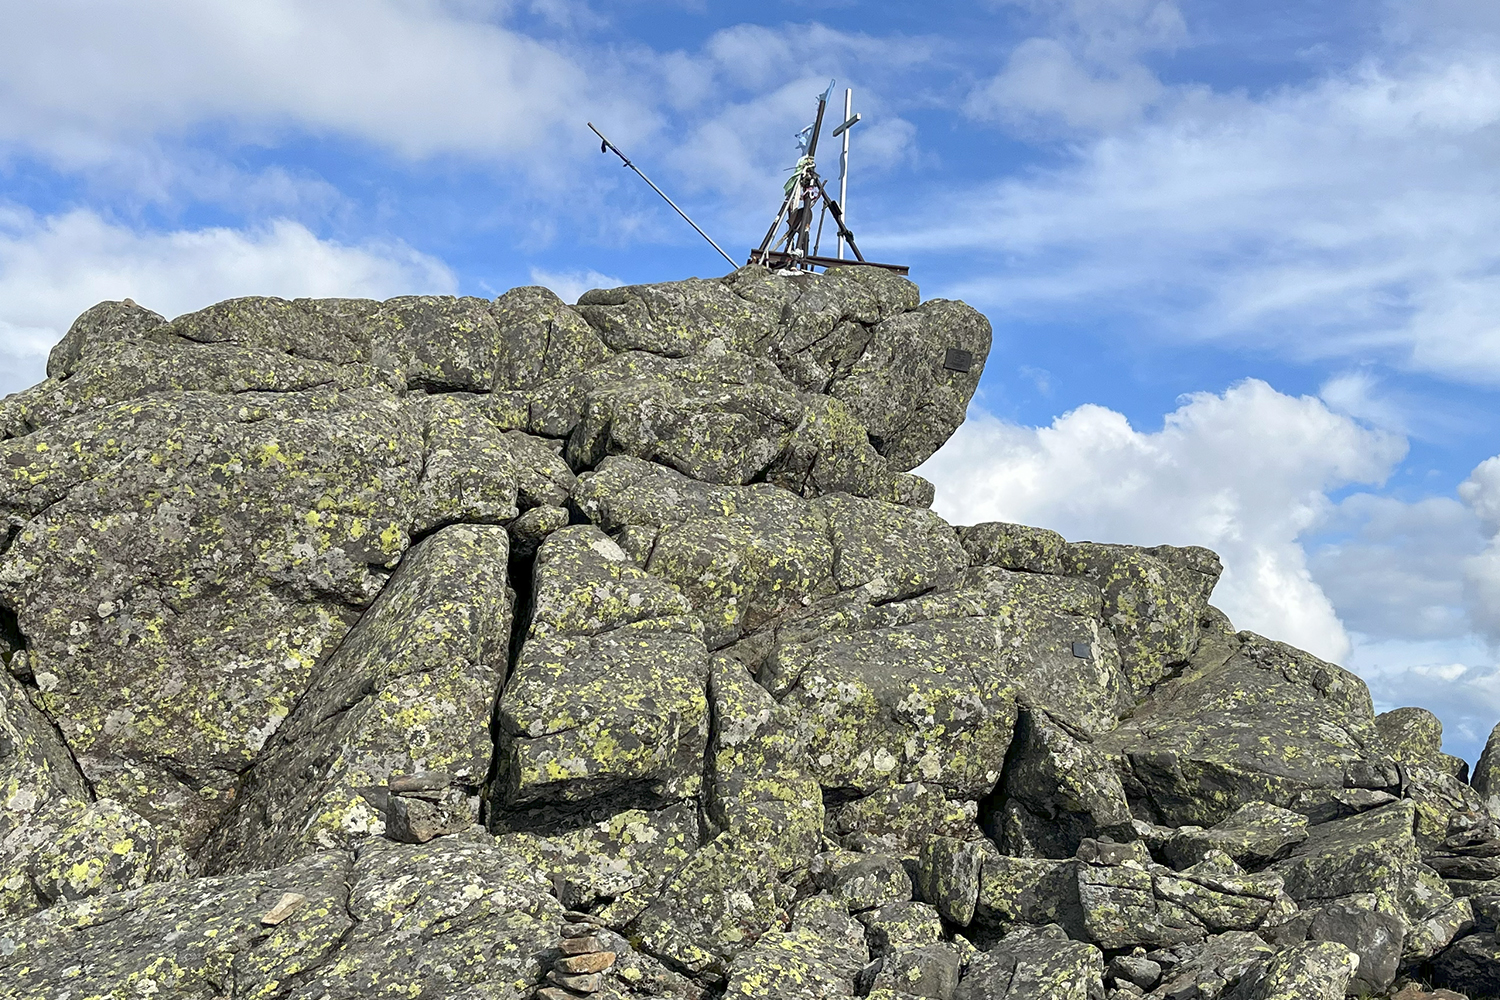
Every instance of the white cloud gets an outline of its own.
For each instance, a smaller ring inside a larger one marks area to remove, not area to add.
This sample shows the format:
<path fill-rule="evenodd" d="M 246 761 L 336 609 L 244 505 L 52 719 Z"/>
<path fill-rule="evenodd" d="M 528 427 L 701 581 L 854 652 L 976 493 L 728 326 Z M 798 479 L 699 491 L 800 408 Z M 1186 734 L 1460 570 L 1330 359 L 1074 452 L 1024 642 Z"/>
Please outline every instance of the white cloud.
<path fill-rule="evenodd" d="M 1419 51 L 1397 62 L 1368 61 L 1344 73 L 1258 95 L 1175 86 L 1138 125 L 1120 125 L 1099 138 L 1060 149 L 1064 163 L 948 194 L 949 201 L 878 235 L 887 247 L 938 253 L 991 253 L 1006 264 L 951 283 L 947 291 L 1020 315 L 1138 322 L 1146 336 L 1254 343 L 1297 358 L 1378 360 L 1459 380 L 1500 383 L 1500 206 L 1494 187 L 1495 134 L 1500 128 L 1500 54 L 1491 47 Z"/>
<path fill-rule="evenodd" d="M 1327 540 L 1311 547 L 1310 570 L 1349 628 L 1376 640 L 1399 639 L 1417 641 L 1462 639 L 1475 629 L 1466 605 L 1463 575 L 1464 562 L 1483 546 L 1477 517 L 1454 497 L 1429 497 L 1411 502 L 1359 492 L 1341 501 L 1320 526 L 1320 536 Z"/>
<path fill-rule="evenodd" d="M 569 56 L 494 22 L 505 5 L 443 3 L 438 0 L 261 0 L 251 4 L 220 0 L 144 0 L 128 4 L 57 0 L 44 3 L 0 1 L 6 41 L 0 71 L 0 138 L 75 165 L 112 159 L 119 146 L 209 126 L 267 138 L 287 129 L 355 137 L 414 158 L 444 153 L 510 156 L 550 144 L 549 134 L 591 108 L 623 109 L 612 91 L 589 91 L 587 72 Z"/>
<path fill-rule="evenodd" d="M 1029 8 L 1050 28 L 1048 36 L 1028 38 L 1012 50 L 1002 71 L 973 90 L 964 106 L 971 115 L 1025 126 L 1059 124 L 1072 128 L 1104 130 L 1131 123 L 1168 92 L 1155 73 L 1140 61 L 1146 53 L 1176 48 L 1187 36 L 1186 25 L 1177 4 L 1164 0 L 1011 0 L 1011 5 Z"/>
<path fill-rule="evenodd" d="M 624 284 L 621 279 L 592 270 L 584 270 L 560 272 L 552 272 L 533 267 L 530 271 L 530 278 L 534 283 L 548 288 L 558 295 L 566 303 L 573 304 L 585 292 L 593 289 L 618 287 Z"/>
<path fill-rule="evenodd" d="M 1459 487 L 1459 494 L 1484 524 L 1490 542 L 1483 551 L 1467 560 L 1464 567 L 1472 618 L 1492 643 L 1500 645 L 1500 455 L 1487 460 L 1474 469 L 1468 480 Z"/>
<path fill-rule="evenodd" d="M 1247 380 L 1219 395 L 1200 393 L 1187 397 L 1158 432 L 1138 432 L 1120 413 L 1086 404 L 1041 428 L 1020 427 L 976 410 L 945 447 L 918 471 L 938 485 L 937 510 L 955 523 L 1006 520 L 1054 528 L 1070 538 L 1141 543 L 1199 544 L 1218 550 L 1227 568 L 1214 599 L 1239 624 L 1336 660 L 1346 655 L 1350 643 L 1330 601 L 1312 578 L 1299 539 L 1331 511 L 1328 492 L 1350 484 L 1381 482 L 1405 453 L 1405 440 L 1332 412 L 1318 398 L 1285 396 L 1258 380 Z"/>
<path fill-rule="evenodd" d="M 216 228 L 155 233 L 123 228 L 84 210 L 47 218 L 0 207 L 0 394 L 17 390 L 43 378 L 46 354 L 80 312 L 101 300 L 131 298 L 169 317 L 236 295 L 325 296 L 385 296 L 411 292 L 453 292 L 457 282 L 444 263 L 397 243 L 348 246 L 320 239 L 300 224 L 283 220 L 249 231 Z"/>
<path fill-rule="evenodd" d="M 1414 705 L 1429 709 L 1444 721 L 1444 749 L 1472 762 L 1477 758 L 1492 727 L 1500 716 L 1500 667 L 1491 651 L 1475 636 L 1442 640 L 1374 639 L 1355 632 L 1353 649 L 1346 665 L 1368 682 L 1377 712 Z"/>

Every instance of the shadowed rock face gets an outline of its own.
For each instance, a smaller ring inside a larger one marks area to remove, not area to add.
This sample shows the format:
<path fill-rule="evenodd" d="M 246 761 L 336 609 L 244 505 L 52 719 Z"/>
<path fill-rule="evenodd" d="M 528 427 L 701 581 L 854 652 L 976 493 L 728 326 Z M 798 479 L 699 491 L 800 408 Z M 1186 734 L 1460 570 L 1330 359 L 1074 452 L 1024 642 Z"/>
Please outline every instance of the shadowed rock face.
<path fill-rule="evenodd" d="M 1075 542 L 1020 524 L 949 525 L 928 509 L 932 487 L 909 473 L 957 428 L 989 354 L 990 324 L 962 302 L 921 301 L 915 285 L 877 269 L 844 267 L 814 278 L 765 272 L 590 292 L 573 308 L 539 287 L 485 299 L 233 300 L 172 321 L 126 301 L 88 309 L 52 353 L 46 383 L 0 401 L 0 997 L 519 1000 L 524 997 L 1035 998 L 1271 998 L 1393 993 L 1410 976 L 1484 994 L 1499 978 L 1500 848 L 1490 751 L 1474 776 L 1442 754 L 1440 725 L 1417 708 L 1374 716 L 1364 684 L 1335 665 L 1234 627 L 1207 603 L 1221 567 L 1207 549 Z"/>

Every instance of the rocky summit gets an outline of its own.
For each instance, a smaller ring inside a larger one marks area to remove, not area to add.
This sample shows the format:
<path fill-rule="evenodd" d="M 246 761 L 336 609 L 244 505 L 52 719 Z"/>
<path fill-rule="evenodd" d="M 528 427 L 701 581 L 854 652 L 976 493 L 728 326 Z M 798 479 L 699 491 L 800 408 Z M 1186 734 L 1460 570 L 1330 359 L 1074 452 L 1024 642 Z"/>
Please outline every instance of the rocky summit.
<path fill-rule="evenodd" d="M 1500 996 L 1500 738 L 1474 768 L 1443 754 L 1437 718 L 1415 707 L 1375 716 L 1365 683 L 1340 667 L 1234 626 L 1209 601 L 1222 566 L 1207 549 L 1080 542 L 1012 523 L 952 526 L 929 510 L 933 487 L 912 473 L 961 423 L 992 345 L 986 318 L 877 268 L 838 267 L 815 277 L 744 268 L 726 277 L 591 291 L 571 307 L 543 288 L 518 288 L 497 298 L 234 299 L 170 321 L 126 299 L 89 308 L 52 352 L 45 383 L 0 401 L 0 802 L 0 998 L 7 1000 L 566 1000 L 581 997 L 1008 1000 L 1280 1000 Z"/>

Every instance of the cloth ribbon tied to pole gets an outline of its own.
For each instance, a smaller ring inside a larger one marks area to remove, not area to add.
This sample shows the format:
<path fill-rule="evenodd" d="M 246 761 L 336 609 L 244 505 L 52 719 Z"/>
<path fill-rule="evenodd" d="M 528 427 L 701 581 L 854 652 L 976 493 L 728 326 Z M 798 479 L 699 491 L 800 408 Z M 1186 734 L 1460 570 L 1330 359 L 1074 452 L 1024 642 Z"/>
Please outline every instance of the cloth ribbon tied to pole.
<path fill-rule="evenodd" d="M 806 171 L 814 167 L 814 159 L 809 156 L 803 156 L 791 170 L 793 174 L 784 185 L 784 195 L 789 195 L 794 187 L 803 176 Z"/>

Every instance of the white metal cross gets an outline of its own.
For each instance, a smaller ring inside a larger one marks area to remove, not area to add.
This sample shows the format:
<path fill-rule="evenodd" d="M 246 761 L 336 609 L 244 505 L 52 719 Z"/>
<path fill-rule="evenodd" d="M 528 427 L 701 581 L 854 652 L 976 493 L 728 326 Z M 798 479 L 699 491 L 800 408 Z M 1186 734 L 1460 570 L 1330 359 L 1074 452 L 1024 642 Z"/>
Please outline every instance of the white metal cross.
<path fill-rule="evenodd" d="M 852 89 L 846 89 L 844 101 L 844 122 L 832 131 L 833 138 L 842 137 L 842 148 L 840 162 L 840 182 L 839 207 L 845 220 L 844 227 L 848 228 L 847 188 L 848 182 L 848 165 L 850 142 L 849 134 L 851 127 L 861 120 L 861 115 L 852 113 Z M 837 257 L 842 260 L 845 256 L 845 241 L 841 231 L 837 246 Z"/>

